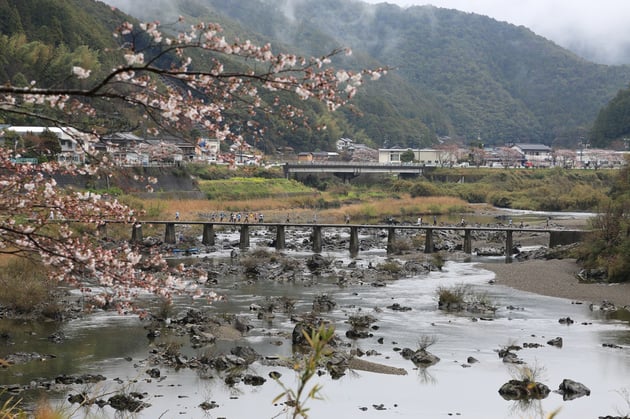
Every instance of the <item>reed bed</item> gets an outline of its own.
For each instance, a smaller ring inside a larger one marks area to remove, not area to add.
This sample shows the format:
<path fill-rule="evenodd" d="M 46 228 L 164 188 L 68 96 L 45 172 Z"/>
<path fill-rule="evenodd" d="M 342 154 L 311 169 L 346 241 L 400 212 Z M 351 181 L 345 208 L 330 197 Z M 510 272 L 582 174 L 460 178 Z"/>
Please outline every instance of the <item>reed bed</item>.
<path fill-rule="evenodd" d="M 225 212 L 260 212 L 265 213 L 265 221 L 286 221 L 307 222 L 317 218 L 318 222 L 342 223 L 348 215 L 353 222 L 372 222 L 390 217 L 415 219 L 420 216 L 442 215 L 468 211 L 468 204 L 459 198 L 451 197 L 418 197 L 402 196 L 376 199 L 372 198 L 366 201 L 343 201 L 329 198 L 326 194 L 316 194 L 299 198 L 294 197 L 235 200 L 142 200 L 141 205 L 145 211 L 144 219 L 173 219 L 178 211 L 181 220 L 206 220 L 212 213 Z"/>

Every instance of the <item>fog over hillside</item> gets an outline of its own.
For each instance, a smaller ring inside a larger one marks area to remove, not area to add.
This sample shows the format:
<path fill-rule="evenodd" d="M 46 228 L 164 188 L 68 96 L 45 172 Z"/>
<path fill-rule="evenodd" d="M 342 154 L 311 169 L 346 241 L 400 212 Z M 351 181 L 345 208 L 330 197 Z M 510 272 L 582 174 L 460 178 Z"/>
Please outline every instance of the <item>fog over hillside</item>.
<path fill-rule="evenodd" d="M 517 25 L 521 25 L 567 49 L 591 61 L 604 64 L 630 64 L 630 31 L 625 30 L 630 12 L 630 3 L 626 0 L 521 0 L 517 1 L 491 0 L 387 0 L 388 3 L 394 3 L 404 7 L 426 4 L 489 16 L 499 21 L 504 21 Z M 384 0 L 363 0 L 369 3 L 382 3 Z"/>
<path fill-rule="evenodd" d="M 516 2 L 500 0 L 388 0 L 387 3 L 392 3 L 404 8 L 416 5 L 431 5 L 484 15 L 516 25 L 521 25 L 592 62 L 611 65 L 630 64 L 630 31 L 623 30 L 630 15 L 630 3 L 625 0 L 608 0 L 597 2 L 586 0 L 523 0 Z M 177 13 L 169 0 L 103 0 L 107 3 L 135 16 L 145 15 L 149 14 L 166 18 Z M 292 19 L 296 4 L 304 2 L 304 0 L 285 0 L 285 16 Z M 383 0 L 353 0 L 359 3 L 383 4 Z M 191 0 L 191 4 L 203 4 L 202 0 Z"/>
<path fill-rule="evenodd" d="M 342 117 L 353 129 L 351 135 L 364 135 L 378 144 L 389 142 L 404 146 L 433 143 L 438 136 L 492 144 L 523 141 L 572 145 L 586 135 L 601 108 L 630 83 L 630 66 L 602 65 L 603 59 L 592 59 L 591 49 L 601 39 L 595 36 L 589 41 L 587 27 L 576 26 L 575 19 L 559 10 L 530 7 L 541 4 L 535 0 L 510 2 L 523 16 L 544 10 L 553 17 L 559 34 L 574 47 L 573 52 L 562 47 L 560 37 L 552 41 L 534 28 L 482 10 L 478 13 L 429 5 L 399 6 L 391 2 L 375 4 L 357 0 L 165 0 L 104 0 L 141 20 L 158 20 L 163 23 L 175 22 L 181 13 L 189 25 L 197 19 L 216 19 L 226 27 L 228 36 L 238 33 L 271 42 L 278 49 L 286 48 L 304 55 L 322 55 L 340 46 L 353 48 L 353 58 L 341 58 L 339 66 L 353 69 L 382 65 L 391 66 L 394 70 L 378 84 L 368 86 L 355 98 L 353 112 L 342 110 Z M 622 56 L 624 37 L 620 35 L 615 41 L 593 50 L 605 57 Z M 541 25 L 549 16 L 531 21 Z M 559 7 L 565 3 L 556 0 L 548 2 Z M 434 0 L 438 5 L 457 0 Z M 479 0 L 479 4 L 491 4 L 492 0 Z"/>

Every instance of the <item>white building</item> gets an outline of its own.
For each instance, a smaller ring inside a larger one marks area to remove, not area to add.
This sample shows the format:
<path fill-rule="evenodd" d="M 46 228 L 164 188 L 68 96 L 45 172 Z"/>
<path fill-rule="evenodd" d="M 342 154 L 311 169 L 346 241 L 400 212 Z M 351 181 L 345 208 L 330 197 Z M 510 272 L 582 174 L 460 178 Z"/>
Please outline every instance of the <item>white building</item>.
<path fill-rule="evenodd" d="M 20 135 L 33 135 L 38 136 L 48 131 L 56 135 L 59 140 L 61 151 L 56 159 L 61 163 L 66 163 L 81 164 L 85 162 L 86 152 L 86 144 L 80 141 L 81 133 L 75 129 L 70 127 L 62 127 L 22 126 L 10 126 L 5 130 L 14 132 Z"/>
<path fill-rule="evenodd" d="M 455 157 L 450 154 L 452 153 L 447 153 L 441 150 L 427 148 L 423 149 L 397 148 L 390 148 L 386 149 L 378 149 L 378 162 L 382 164 L 388 164 L 392 163 L 396 164 L 401 163 L 401 155 L 411 150 L 414 154 L 414 162 L 430 166 L 437 166 L 452 163 L 449 161 Z"/>
<path fill-rule="evenodd" d="M 353 140 L 348 138 L 339 138 L 341 139 L 337 140 L 336 145 L 337 150 L 341 152 L 341 151 L 348 150 L 352 148 L 354 144 Z"/>
<path fill-rule="evenodd" d="M 197 141 L 196 153 L 199 159 L 208 161 L 209 162 L 216 162 L 219 160 L 220 150 L 220 140 L 215 138 L 216 139 L 204 138 L 199 138 Z"/>
<path fill-rule="evenodd" d="M 553 159 L 551 147 L 541 144 L 517 143 L 512 146 L 512 148 L 522 154 L 526 165 L 538 167 L 550 167 L 553 163 Z"/>

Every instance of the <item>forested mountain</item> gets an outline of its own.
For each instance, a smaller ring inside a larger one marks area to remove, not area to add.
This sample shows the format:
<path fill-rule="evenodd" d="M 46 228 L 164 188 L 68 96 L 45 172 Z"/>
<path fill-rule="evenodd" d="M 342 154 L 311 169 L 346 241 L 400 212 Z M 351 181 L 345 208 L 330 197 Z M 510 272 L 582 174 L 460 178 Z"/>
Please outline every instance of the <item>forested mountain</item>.
<path fill-rule="evenodd" d="M 527 141 L 573 145 L 587 134 L 600 109 L 630 83 L 630 67 L 598 65 L 587 61 L 526 29 L 478 15 L 428 6 L 403 8 L 387 4 L 371 5 L 350 0 L 105 0 L 142 20 L 176 21 L 180 14 L 192 21 L 203 20 L 217 21 L 223 25 L 227 34 L 271 43 L 276 51 L 285 50 L 308 55 L 319 55 L 341 46 L 352 47 L 354 54 L 337 62 L 337 66 L 359 68 L 387 65 L 394 69 L 387 76 L 361 90 L 351 106 L 333 114 L 326 113 L 318 104 L 305 104 L 309 118 L 327 126 L 326 131 L 304 129 L 299 132 L 282 132 L 272 120 L 263 148 L 268 150 L 281 145 L 290 145 L 299 150 L 330 149 L 335 140 L 343 136 L 376 145 L 427 146 L 435 142 L 438 136 L 449 136 L 469 142 L 480 140 L 487 144 L 501 144 L 512 141 Z M 19 41 L 11 34 L 22 33 L 25 39 L 62 49 L 69 54 L 87 53 L 80 45 L 87 44 L 97 60 L 99 50 L 110 45 L 112 27 L 126 18 L 119 12 L 93 0 L 0 0 L 0 30 L 4 37 L 0 46 L 0 81 L 16 79 L 15 62 L 2 52 Z M 37 72 L 24 68 L 19 71 L 26 80 L 41 78 Z"/>
<path fill-rule="evenodd" d="M 0 0 L 0 34 L 7 35 L 22 33 L 31 41 L 38 41 L 57 46 L 62 44 L 71 49 L 75 49 L 80 46 L 88 46 L 94 49 L 100 49 L 113 46 L 112 31 L 124 17 L 122 13 L 113 11 L 102 3 L 92 1 L 68 0 Z"/>
<path fill-rule="evenodd" d="M 627 148 L 630 137 L 630 88 L 619 91 L 615 97 L 600 111 L 596 119 L 590 134 L 590 141 L 592 146 L 597 147 L 605 147 L 617 141 L 616 148 Z"/>
<path fill-rule="evenodd" d="M 618 91 L 630 84 L 630 67 L 600 65 L 589 62 L 522 27 L 518 27 L 483 16 L 429 6 L 418 6 L 405 9 L 389 4 L 370 5 L 354 0 L 181 0 L 167 2 L 172 8 L 152 6 L 163 11 L 176 10 L 191 12 L 198 18 L 225 16 L 260 34 L 312 54 L 320 54 L 339 45 L 351 47 L 356 52 L 351 63 L 358 66 L 377 63 L 391 66 L 396 69 L 387 81 L 370 86 L 355 102 L 362 118 L 348 114 L 348 118 L 377 142 L 404 145 L 425 144 L 433 138 L 432 134 L 462 137 L 471 142 L 479 138 L 485 143 L 503 143 L 509 141 L 536 141 L 571 145 L 586 135 L 598 112 Z M 125 0 L 108 0 L 122 5 Z"/>

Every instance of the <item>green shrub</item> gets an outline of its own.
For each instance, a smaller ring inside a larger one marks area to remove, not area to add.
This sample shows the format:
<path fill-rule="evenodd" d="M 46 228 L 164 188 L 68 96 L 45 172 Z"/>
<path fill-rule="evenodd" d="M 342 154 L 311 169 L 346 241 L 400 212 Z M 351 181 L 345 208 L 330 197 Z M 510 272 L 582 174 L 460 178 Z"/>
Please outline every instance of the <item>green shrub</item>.
<path fill-rule="evenodd" d="M 469 288 L 464 285 L 459 285 L 452 287 L 439 287 L 437 290 L 438 302 L 440 306 L 450 306 L 461 305 L 465 303 L 465 298 L 469 292 Z"/>
<path fill-rule="evenodd" d="M 458 214 L 463 213 L 467 211 L 467 208 L 461 205 L 452 205 L 447 208 L 447 213 L 450 214 Z"/>
<path fill-rule="evenodd" d="M 497 192 L 489 195 L 488 198 L 489 203 L 497 207 L 504 208 L 511 208 L 511 199 L 508 194 L 507 194 L 503 192 Z"/>
<path fill-rule="evenodd" d="M 152 219 L 159 219 L 163 214 L 165 210 L 165 206 L 162 203 L 158 202 L 154 205 L 153 204 L 148 208 L 146 210 L 146 214 L 147 218 Z"/>
<path fill-rule="evenodd" d="M 379 271 L 387 272 L 392 273 L 397 273 L 401 272 L 403 268 L 400 262 L 393 260 L 388 260 L 384 262 L 377 265 L 376 268 Z"/>
<path fill-rule="evenodd" d="M 455 194 L 462 199 L 470 203 L 487 203 L 487 196 L 489 192 L 489 189 L 486 185 L 474 183 L 476 184 L 459 184 L 455 185 L 454 190 Z"/>
<path fill-rule="evenodd" d="M 364 219 L 368 220 L 378 216 L 378 212 L 375 206 L 371 204 L 365 204 L 360 207 L 360 208 L 358 212 L 358 217 Z"/>
<path fill-rule="evenodd" d="M 421 181 L 423 182 L 418 182 L 413 184 L 409 190 L 410 196 L 415 198 L 416 197 L 420 197 L 435 196 L 439 195 L 439 191 L 432 183 Z"/>
<path fill-rule="evenodd" d="M 390 243 L 387 249 L 389 253 L 393 254 L 397 254 L 399 255 L 403 253 L 412 249 L 413 248 L 413 244 L 412 240 L 399 238 Z"/>
<path fill-rule="evenodd" d="M 432 263 L 441 271 L 445 263 L 444 257 L 443 257 L 442 253 L 438 252 L 432 254 Z"/>
<path fill-rule="evenodd" d="M 629 280 L 630 270 L 630 260 L 628 260 L 628 253 L 623 254 L 619 254 L 611 255 L 607 262 L 608 262 L 607 268 L 608 270 L 608 282 L 624 282 Z"/>

